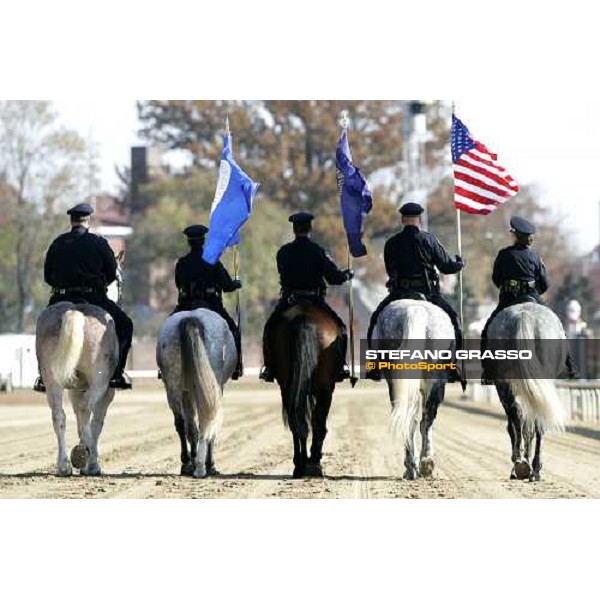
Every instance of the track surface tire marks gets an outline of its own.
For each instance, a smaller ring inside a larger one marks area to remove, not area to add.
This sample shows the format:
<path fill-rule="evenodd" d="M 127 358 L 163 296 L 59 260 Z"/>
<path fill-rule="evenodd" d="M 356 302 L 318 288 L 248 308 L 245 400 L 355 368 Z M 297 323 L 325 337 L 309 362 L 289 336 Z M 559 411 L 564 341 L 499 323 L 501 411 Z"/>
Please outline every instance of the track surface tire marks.
<path fill-rule="evenodd" d="M 388 434 L 389 403 L 385 386 L 361 382 L 355 390 L 339 385 L 333 403 L 323 461 L 326 477 L 321 479 L 292 480 L 292 437 L 282 424 L 279 394 L 275 387 L 250 382 L 231 385 L 224 396 L 225 420 L 216 455 L 221 476 L 202 480 L 179 477 L 179 445 L 163 390 L 156 386 L 117 395 L 108 413 L 100 446 L 104 476 L 93 478 L 76 476 L 65 479 L 54 477 L 56 444 L 48 407 L 42 396 L 22 392 L 0 397 L 0 498 L 567 498 L 600 497 L 600 429 L 587 427 L 547 437 L 544 480 L 538 483 L 510 481 L 510 446 L 504 418 L 499 407 L 459 401 L 453 388 L 439 413 L 434 432 L 436 472 L 433 478 L 414 481 L 403 481 L 403 452 Z M 76 443 L 75 423 L 70 405 L 65 407 L 68 415 L 67 433 L 70 447 Z"/>

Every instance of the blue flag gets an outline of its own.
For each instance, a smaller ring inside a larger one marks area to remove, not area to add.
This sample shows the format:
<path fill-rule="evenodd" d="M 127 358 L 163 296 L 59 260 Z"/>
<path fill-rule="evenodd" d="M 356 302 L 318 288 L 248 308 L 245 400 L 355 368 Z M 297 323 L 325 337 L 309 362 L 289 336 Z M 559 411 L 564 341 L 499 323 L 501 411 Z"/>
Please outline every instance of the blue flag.
<path fill-rule="evenodd" d="M 203 252 L 203 259 L 210 264 L 216 264 L 227 247 L 239 244 L 240 240 L 240 230 L 251 214 L 253 203 L 259 184 L 253 181 L 239 166 L 234 160 L 231 148 L 231 135 L 226 135 L 222 137 L 224 143 L 214 201 L 212 205 L 208 233 Z"/>
<path fill-rule="evenodd" d="M 367 250 L 361 238 L 364 232 L 364 218 L 372 208 L 372 194 L 364 177 L 358 168 L 354 166 L 347 136 L 347 130 L 343 129 L 336 151 L 336 161 L 338 190 L 340 194 L 341 206 L 344 227 L 346 231 L 350 253 L 354 258 L 367 255 Z"/>

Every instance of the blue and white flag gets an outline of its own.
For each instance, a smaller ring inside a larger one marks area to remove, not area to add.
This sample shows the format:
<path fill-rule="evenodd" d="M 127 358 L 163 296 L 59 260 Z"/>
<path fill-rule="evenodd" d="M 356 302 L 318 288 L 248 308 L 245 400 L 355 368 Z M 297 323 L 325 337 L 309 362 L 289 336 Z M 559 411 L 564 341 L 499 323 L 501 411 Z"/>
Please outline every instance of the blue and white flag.
<path fill-rule="evenodd" d="M 253 181 L 239 166 L 234 160 L 231 148 L 231 135 L 223 135 L 223 143 L 224 143 L 214 201 L 212 205 L 208 232 L 203 252 L 203 259 L 210 264 L 216 264 L 227 247 L 239 244 L 240 240 L 240 230 L 251 214 L 253 203 L 259 184 Z"/>
<path fill-rule="evenodd" d="M 364 177 L 360 171 L 353 163 L 347 135 L 347 131 L 344 127 L 339 140 L 336 152 L 336 160 L 338 191 L 340 195 L 342 217 L 347 236 L 350 253 L 354 258 L 367 255 L 367 250 L 362 240 L 364 229 L 364 218 L 372 208 L 372 195 L 369 187 Z"/>

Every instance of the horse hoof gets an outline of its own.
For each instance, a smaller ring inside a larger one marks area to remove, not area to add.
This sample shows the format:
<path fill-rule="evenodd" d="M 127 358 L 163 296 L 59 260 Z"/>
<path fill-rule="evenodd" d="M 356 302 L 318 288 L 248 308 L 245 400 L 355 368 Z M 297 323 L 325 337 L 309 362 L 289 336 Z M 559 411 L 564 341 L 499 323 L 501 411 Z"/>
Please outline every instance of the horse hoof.
<path fill-rule="evenodd" d="M 420 460 L 420 469 L 419 469 L 421 476 L 426 477 L 432 477 L 434 473 L 435 469 L 435 463 L 433 457 L 428 457 Z"/>
<path fill-rule="evenodd" d="M 220 471 L 214 465 L 212 466 L 207 466 L 206 471 L 208 476 L 215 476 L 220 475 Z"/>
<path fill-rule="evenodd" d="M 510 478 L 512 480 L 516 480 L 517 478 L 517 477 L 514 466 L 512 470 L 511 469 Z"/>
<path fill-rule="evenodd" d="M 86 466 L 89 454 L 88 448 L 82 444 L 78 444 L 72 448 L 71 453 L 71 462 L 73 466 L 77 469 L 81 470 Z"/>
<path fill-rule="evenodd" d="M 296 467 L 295 466 L 292 477 L 295 479 L 300 479 L 304 477 L 306 473 L 306 468 Z"/>
<path fill-rule="evenodd" d="M 404 474 L 404 479 L 409 480 L 415 480 L 419 477 L 419 473 L 417 469 L 414 467 L 410 468 L 407 468 Z"/>
<path fill-rule="evenodd" d="M 192 476 L 194 473 L 194 467 L 192 463 L 185 463 L 187 464 L 182 464 L 180 474 L 183 476 Z"/>
<path fill-rule="evenodd" d="M 102 471 L 100 466 L 98 463 L 94 463 L 80 470 L 80 473 L 85 476 L 98 476 L 102 475 Z"/>
<path fill-rule="evenodd" d="M 59 477 L 68 477 L 72 476 L 73 470 L 72 466 L 69 464 L 61 466 L 60 465 L 57 469 L 56 475 Z"/>
<path fill-rule="evenodd" d="M 207 477 L 207 473 L 205 468 L 196 468 L 194 472 L 193 473 L 193 477 L 196 479 L 202 479 Z"/>
<path fill-rule="evenodd" d="M 324 474 L 322 467 L 320 463 L 312 463 L 308 462 L 306 469 L 306 477 L 323 478 Z"/>
<path fill-rule="evenodd" d="M 532 472 L 532 473 L 529 478 L 529 481 L 532 482 L 538 482 L 541 480 L 541 476 L 540 472 Z"/>
<path fill-rule="evenodd" d="M 516 475 L 517 479 L 522 480 L 528 479 L 532 473 L 530 464 L 527 461 L 523 460 L 515 463 L 514 467 L 514 471 Z"/>

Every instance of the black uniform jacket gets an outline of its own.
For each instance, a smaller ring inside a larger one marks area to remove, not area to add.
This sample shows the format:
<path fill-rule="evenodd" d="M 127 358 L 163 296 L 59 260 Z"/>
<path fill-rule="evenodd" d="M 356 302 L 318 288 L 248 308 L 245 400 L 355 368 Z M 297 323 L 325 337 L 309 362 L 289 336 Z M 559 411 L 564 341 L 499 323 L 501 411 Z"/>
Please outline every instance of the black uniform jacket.
<path fill-rule="evenodd" d="M 412 278 L 423 277 L 426 273 L 429 278 L 437 278 L 434 267 L 438 268 L 441 273 L 448 274 L 454 274 L 461 270 L 462 264 L 454 260 L 447 252 L 434 234 L 420 230 L 417 226 L 407 225 L 399 232 L 390 238 L 386 243 L 384 249 L 384 260 L 387 274 L 391 278 Z"/>
<path fill-rule="evenodd" d="M 203 260 L 202 255 L 202 249 L 191 251 L 177 261 L 175 272 L 175 280 L 177 288 L 191 294 L 194 288 L 198 290 L 213 289 L 218 292 L 231 292 L 237 289 L 237 287 L 226 269 L 220 261 L 213 266 Z"/>
<path fill-rule="evenodd" d="M 280 248 L 277 255 L 277 264 L 280 277 L 280 282 L 283 289 L 308 290 L 324 290 L 326 286 L 325 282 L 334 285 L 339 285 L 347 281 L 347 275 L 339 269 L 322 247 L 308 238 L 301 236 Z"/>
<path fill-rule="evenodd" d="M 69 232 L 61 235 L 53 241 L 47 252 L 44 268 L 44 278 L 47 284 L 55 288 L 65 288 L 90 287 L 102 292 L 117 278 L 117 262 L 113 252 L 105 238 L 91 233 L 85 227 L 75 227 Z"/>
<path fill-rule="evenodd" d="M 534 282 L 537 292 L 541 294 L 545 293 L 549 287 L 549 282 L 545 267 L 537 251 L 518 244 L 501 249 L 495 260 L 493 270 L 492 278 L 495 285 L 500 288 L 505 281 L 512 279 L 525 282 Z"/>

